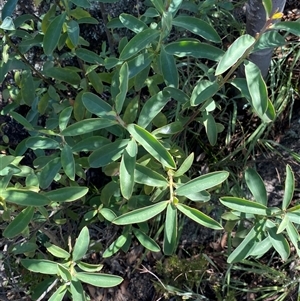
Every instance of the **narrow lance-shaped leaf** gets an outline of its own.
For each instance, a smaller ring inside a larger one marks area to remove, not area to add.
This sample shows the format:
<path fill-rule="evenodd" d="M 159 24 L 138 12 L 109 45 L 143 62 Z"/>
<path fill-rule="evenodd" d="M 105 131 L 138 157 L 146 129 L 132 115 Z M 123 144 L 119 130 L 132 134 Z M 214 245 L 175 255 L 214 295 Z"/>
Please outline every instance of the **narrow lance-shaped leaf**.
<path fill-rule="evenodd" d="M 57 263 L 49 260 L 43 259 L 21 259 L 21 264 L 27 269 L 32 272 L 37 273 L 48 274 L 52 275 L 56 275 L 57 273 Z"/>
<path fill-rule="evenodd" d="M 226 180 L 229 175 L 229 173 L 225 171 L 217 171 L 219 172 L 214 172 L 201 176 L 198 177 L 182 185 L 176 189 L 175 193 L 180 196 L 183 196 L 188 194 L 206 190 L 207 189 L 211 188 L 218 185 L 224 181 Z"/>
<path fill-rule="evenodd" d="M 202 58 L 209 59 L 215 61 L 220 61 L 224 53 L 224 51 L 214 46 L 204 43 L 202 43 L 198 41 L 193 41 L 187 40 L 185 41 L 173 42 L 165 46 L 165 50 L 170 54 L 176 55 L 176 56 L 180 57 L 191 56 L 197 58 Z"/>
<path fill-rule="evenodd" d="M 52 160 L 45 165 L 40 174 L 39 180 L 40 186 L 43 189 L 45 189 L 49 187 L 57 173 L 58 173 L 61 167 L 61 162 L 60 158 L 56 158 Z"/>
<path fill-rule="evenodd" d="M 136 164 L 135 168 L 135 172 L 134 174 L 135 176 L 134 181 L 137 183 L 155 187 L 165 187 L 169 184 L 168 183 L 167 179 L 162 175 L 146 166 L 144 166 L 140 164 Z"/>
<path fill-rule="evenodd" d="M 79 31 L 80 31 L 78 22 L 74 20 L 70 20 L 67 24 L 67 28 L 68 36 L 74 47 L 76 47 L 78 46 L 79 38 Z"/>
<path fill-rule="evenodd" d="M 149 99 L 147 101 L 143 106 L 139 116 L 138 123 L 138 125 L 144 128 L 146 128 L 163 108 L 167 104 L 170 99 L 170 95 L 166 92 L 160 91 Z"/>
<path fill-rule="evenodd" d="M 263 230 L 265 220 L 261 220 L 253 227 L 244 239 L 240 244 L 229 256 L 227 260 L 228 263 L 236 263 L 241 261 L 251 254 L 252 250 L 254 249 L 256 244 L 259 242 L 257 238 Z"/>
<path fill-rule="evenodd" d="M 61 151 L 61 164 L 65 173 L 67 177 L 73 181 L 75 180 L 75 162 L 71 147 L 67 144 L 66 143 Z"/>
<path fill-rule="evenodd" d="M 129 212 L 122 215 L 113 220 L 113 223 L 119 225 L 129 225 L 131 224 L 144 222 L 152 218 L 160 213 L 167 207 L 168 203 L 168 201 L 163 201 L 156 204 L 152 205 Z"/>
<path fill-rule="evenodd" d="M 254 169 L 250 168 L 248 168 L 245 173 L 245 177 L 246 183 L 251 192 L 254 197 L 255 201 L 261 204 L 266 206 L 267 204 L 267 192 L 264 184 L 262 179 L 259 175 Z"/>
<path fill-rule="evenodd" d="M 293 34 L 299 37 L 300 35 L 300 23 L 295 21 L 283 21 L 285 22 L 280 22 L 272 25 L 272 29 L 280 30 L 284 30 Z"/>
<path fill-rule="evenodd" d="M 158 30 L 152 29 L 147 29 L 143 31 L 134 36 L 123 49 L 120 55 L 120 60 L 126 60 L 130 58 L 136 54 L 140 51 L 147 47 L 147 45 L 156 40 L 156 39 L 159 35 L 160 34 Z"/>
<path fill-rule="evenodd" d="M 286 167 L 286 174 L 285 187 L 283 200 L 282 205 L 282 209 L 285 210 L 288 208 L 293 197 L 295 185 L 295 180 L 293 172 L 290 166 L 288 164 Z"/>
<path fill-rule="evenodd" d="M 160 250 L 160 248 L 158 244 L 152 239 L 142 231 L 138 229 L 134 228 L 133 227 L 133 232 L 136 237 L 141 244 L 143 246 L 147 249 L 153 252 L 159 252 Z"/>
<path fill-rule="evenodd" d="M 245 52 L 253 46 L 255 42 L 255 39 L 251 36 L 249 34 L 245 34 L 237 39 L 228 49 L 220 61 L 217 67 L 215 74 L 218 75 L 222 74 L 235 64 L 245 53 Z"/>
<path fill-rule="evenodd" d="M 174 18 L 172 22 L 173 25 L 183 28 L 199 36 L 200 36 L 209 41 L 220 43 L 221 39 L 215 29 L 210 25 L 204 21 L 200 19 L 194 17 L 188 16 L 179 16 L 175 18 Z"/>
<path fill-rule="evenodd" d="M 137 147 L 135 140 L 131 140 L 128 144 L 126 148 L 123 153 L 121 162 L 120 167 L 120 186 L 121 192 L 123 196 L 125 199 L 129 199 L 131 196 L 133 191 L 134 183 L 134 173 L 136 161 Z"/>
<path fill-rule="evenodd" d="M 86 195 L 89 189 L 86 187 L 79 186 L 81 187 L 66 187 L 53 190 L 49 191 L 44 194 L 48 199 L 54 202 L 68 202 L 77 200 Z"/>
<path fill-rule="evenodd" d="M 102 256 L 104 257 L 102 258 L 106 258 L 110 257 L 119 251 L 123 246 L 126 242 L 127 241 L 127 237 L 123 234 L 122 233 L 116 240 L 112 242 L 109 246 L 104 252 Z"/>
<path fill-rule="evenodd" d="M 216 221 L 210 217 L 198 210 L 194 208 L 192 208 L 186 205 L 178 203 L 177 206 L 178 210 L 182 212 L 185 215 L 196 222 L 204 226 L 212 229 L 219 230 L 223 229 L 223 227 Z"/>
<path fill-rule="evenodd" d="M 147 131 L 141 127 L 134 124 L 127 125 L 127 129 L 134 139 L 138 142 L 157 160 L 164 166 L 170 168 L 175 169 L 176 165 L 173 158 L 170 154 L 160 142 L 152 135 Z"/>
<path fill-rule="evenodd" d="M 90 284 L 94 286 L 100 287 L 107 288 L 113 287 L 119 285 L 123 280 L 124 279 L 118 276 L 106 274 L 99 274 L 91 273 L 81 272 L 75 274 L 76 278 L 85 283 Z"/>
<path fill-rule="evenodd" d="M 64 136 L 76 136 L 88 133 L 97 130 L 109 127 L 118 123 L 114 120 L 112 120 L 104 118 L 91 118 L 89 119 L 85 119 L 77 122 L 69 126 L 60 133 Z"/>
<path fill-rule="evenodd" d="M 146 24 L 142 21 L 132 15 L 128 14 L 122 13 L 119 17 L 120 20 L 125 27 L 133 31 L 133 32 L 138 33 L 148 28 Z"/>
<path fill-rule="evenodd" d="M 69 68 L 56 67 L 52 67 L 50 68 L 43 71 L 43 72 L 46 76 L 54 78 L 54 79 L 68 83 L 72 85 L 79 85 L 80 83 L 81 78 L 80 77 L 75 71 L 69 69 Z"/>
<path fill-rule="evenodd" d="M 165 82 L 167 86 L 172 86 L 170 87 L 178 88 L 179 81 L 178 70 L 177 72 L 176 62 L 173 55 L 170 54 L 166 52 L 164 46 L 162 46 L 160 53 L 160 63 L 163 77 Z"/>
<path fill-rule="evenodd" d="M 8 1 L 5 1 L 7 2 L 3 5 L 1 15 L 1 19 L 3 20 L 7 17 L 11 17 L 14 10 L 15 10 L 18 0 L 12 0 Z"/>
<path fill-rule="evenodd" d="M 118 160 L 121 156 L 123 152 L 129 141 L 128 139 L 123 139 L 125 140 L 116 140 L 116 141 L 103 146 L 94 151 L 89 157 L 89 163 L 91 167 L 96 168 L 105 166 L 109 163 L 113 161 Z"/>
<path fill-rule="evenodd" d="M 59 115 L 59 127 L 60 131 L 62 131 L 66 128 L 71 116 L 73 109 L 73 108 L 74 107 L 70 106 L 61 111 L 61 113 Z"/>
<path fill-rule="evenodd" d="M 82 95 L 82 101 L 87 110 L 96 115 L 99 117 L 102 117 L 109 114 L 113 111 L 112 107 L 105 101 L 98 96 L 92 93 L 88 92 L 87 92 Z"/>
<path fill-rule="evenodd" d="M 36 207 L 48 205 L 51 202 L 49 198 L 43 195 L 33 191 L 27 190 L 18 189 L 12 188 L 10 188 L 3 191 L 1 191 L 1 195 L 0 196 L 5 199 L 6 202 L 13 203 L 22 206 L 36 206 Z"/>
<path fill-rule="evenodd" d="M 164 233 L 163 250 L 165 255 L 172 255 L 176 247 L 177 239 L 178 226 L 177 223 L 177 208 L 171 203 L 169 203 L 166 212 L 166 218 L 165 222 Z"/>
<path fill-rule="evenodd" d="M 33 104 L 35 97 L 35 86 L 31 72 L 27 71 L 25 71 L 22 73 L 21 84 L 20 82 L 21 94 L 23 99 L 25 103 L 29 106 L 30 106 Z"/>
<path fill-rule="evenodd" d="M 263 79 L 260 69 L 253 63 L 249 61 L 245 61 L 245 72 L 247 83 L 248 88 L 251 96 L 251 103 L 253 107 L 260 117 L 263 116 L 267 109 L 268 105 L 268 94 L 266 84 Z"/>
<path fill-rule="evenodd" d="M 7 238 L 12 238 L 17 235 L 18 235 L 23 231 L 24 231 L 30 222 L 33 216 L 34 212 L 34 207 L 27 207 L 18 214 L 10 223 L 5 229 L 3 232 L 3 236 Z"/>
<path fill-rule="evenodd" d="M 81 259 L 86 253 L 87 252 L 90 240 L 89 232 L 87 226 L 83 227 L 76 241 L 73 249 L 72 256 L 73 261 L 77 261 Z"/>
<path fill-rule="evenodd" d="M 287 260 L 290 254 L 290 248 L 288 243 L 283 234 L 279 233 L 277 233 L 277 229 L 274 223 L 274 227 L 270 228 L 267 229 L 268 233 L 269 233 L 269 237 L 274 248 L 279 254 L 283 260 Z"/>
<path fill-rule="evenodd" d="M 119 115 L 122 110 L 123 106 L 126 96 L 128 89 L 129 71 L 127 62 L 125 62 L 120 69 L 119 76 L 119 92 L 116 97 L 115 102 L 116 111 Z"/>
<path fill-rule="evenodd" d="M 266 216 L 268 212 L 268 208 L 264 205 L 256 202 L 251 201 L 236 197 L 223 197 L 219 199 L 221 203 L 231 209 L 234 210 L 241 212 L 250 214 L 254 214 Z"/>
<path fill-rule="evenodd" d="M 51 55 L 58 43 L 61 33 L 62 28 L 66 17 L 66 13 L 65 12 L 53 19 L 53 20 L 47 29 L 43 41 L 43 48 L 46 55 Z"/>

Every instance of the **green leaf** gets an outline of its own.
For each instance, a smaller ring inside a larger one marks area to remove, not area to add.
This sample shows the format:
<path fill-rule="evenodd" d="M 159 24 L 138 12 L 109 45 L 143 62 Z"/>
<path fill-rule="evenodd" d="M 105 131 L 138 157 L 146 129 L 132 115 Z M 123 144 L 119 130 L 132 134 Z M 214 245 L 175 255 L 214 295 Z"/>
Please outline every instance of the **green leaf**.
<path fill-rule="evenodd" d="M 65 188 L 61 188 L 49 191 L 44 194 L 45 197 L 54 202 L 69 202 L 77 200 L 81 198 L 85 195 L 86 195 L 89 189 L 90 188 L 84 187 L 63 187 Z"/>
<path fill-rule="evenodd" d="M 88 229 L 85 225 L 85 227 L 83 227 L 77 239 L 76 240 L 72 253 L 72 257 L 73 261 L 77 261 L 83 258 L 86 254 L 89 246 L 90 238 Z"/>
<path fill-rule="evenodd" d="M 128 143 L 128 144 L 123 153 L 120 166 L 120 186 L 121 192 L 124 198 L 128 200 L 131 196 L 133 191 L 134 183 L 134 173 L 136 161 L 137 147 L 136 141 L 132 140 Z"/>
<path fill-rule="evenodd" d="M 4 30 L 11 31 L 15 30 L 15 26 L 12 18 L 8 16 L 7 16 L 0 25 L 0 29 Z"/>
<path fill-rule="evenodd" d="M 200 58 L 209 59 L 215 61 L 220 61 L 224 53 L 224 51 L 218 48 L 208 44 L 199 42 L 199 41 L 184 40 L 182 41 L 174 42 L 170 43 L 165 46 L 165 50 L 170 54 L 175 55 L 179 57 L 191 56 L 196 58 Z"/>
<path fill-rule="evenodd" d="M 170 97 L 168 93 L 160 91 L 149 99 L 147 101 L 143 106 L 139 116 L 138 123 L 139 127 L 146 128 L 151 122 L 170 100 Z"/>
<path fill-rule="evenodd" d="M 266 12 L 266 19 L 269 19 L 272 12 L 272 0 L 262 0 L 262 3 Z"/>
<path fill-rule="evenodd" d="M 255 246 L 248 255 L 249 256 L 253 256 L 257 258 L 261 257 L 267 253 L 270 249 L 272 246 L 272 244 L 268 236 L 264 240 L 257 242 L 256 242 Z"/>
<path fill-rule="evenodd" d="M 163 137 L 169 137 L 181 132 L 182 132 L 183 127 L 183 123 L 179 121 L 174 121 L 176 122 L 173 122 L 158 128 L 153 131 L 152 130 L 152 135 L 153 135 L 158 138 Z"/>
<path fill-rule="evenodd" d="M 282 233 L 286 228 L 289 223 L 289 218 L 287 214 L 285 214 L 282 220 L 279 225 L 277 230 L 277 234 Z"/>
<path fill-rule="evenodd" d="M 127 129 L 134 139 L 144 147 L 147 152 L 148 152 L 165 167 L 173 169 L 176 168 L 176 165 L 173 158 L 170 154 L 160 142 L 152 135 L 147 131 L 141 127 L 134 124 L 127 125 Z"/>
<path fill-rule="evenodd" d="M 207 40 L 218 43 L 222 42 L 221 41 L 221 39 L 215 29 L 210 25 L 204 21 L 200 19 L 194 17 L 188 16 L 183 16 L 181 15 L 172 20 L 172 24 L 179 27 L 183 28 L 195 34 L 196 35 L 200 36 Z"/>
<path fill-rule="evenodd" d="M 182 90 L 174 88 L 169 86 L 169 87 L 164 88 L 163 92 L 164 91 L 168 93 L 169 93 L 170 97 L 179 102 L 183 104 L 189 101 L 189 98 Z"/>
<path fill-rule="evenodd" d="M 18 0 L 8 0 L 4 5 L 2 4 L 3 5 L 2 9 L 1 16 L 1 20 L 3 20 L 3 22 L 6 17 L 11 17 L 13 13 L 16 8 L 16 7 Z"/>
<path fill-rule="evenodd" d="M 77 122 L 69 126 L 60 133 L 64 136 L 76 136 L 81 135 L 101 129 L 109 127 L 118 123 L 114 120 L 112 120 L 104 118 L 89 118 Z"/>
<path fill-rule="evenodd" d="M 215 75 L 219 75 L 225 72 L 226 71 L 236 63 L 246 52 L 249 49 L 253 46 L 256 41 L 254 37 L 253 37 L 248 34 L 246 34 L 236 39 L 228 49 L 220 61 L 218 65 L 216 70 Z"/>
<path fill-rule="evenodd" d="M 165 8 L 162 0 L 151 0 L 152 3 L 156 9 L 160 14 L 164 14 L 163 13 L 165 10 Z"/>
<path fill-rule="evenodd" d="M 221 203 L 230 209 L 245 213 L 252 214 L 261 215 L 265 216 L 268 215 L 268 209 L 265 205 L 255 202 L 236 197 L 221 197 L 220 200 Z"/>
<path fill-rule="evenodd" d="M 64 171 L 67 177 L 73 181 L 75 180 L 75 162 L 72 151 L 71 147 L 67 144 L 65 144 L 61 151 L 61 164 Z"/>
<path fill-rule="evenodd" d="M 128 43 L 124 48 L 121 53 L 120 56 L 120 60 L 126 60 L 137 54 L 140 51 L 147 47 L 150 43 L 154 42 L 159 35 L 160 34 L 158 30 L 152 29 L 147 29 L 135 35 Z"/>
<path fill-rule="evenodd" d="M 196 86 L 194 87 L 190 101 L 192 106 L 196 106 L 201 104 L 205 101 L 214 96 L 218 91 L 220 87 L 219 86 L 217 82 L 211 82 L 207 80 L 200 80 Z"/>
<path fill-rule="evenodd" d="M 259 39 L 257 43 L 254 46 L 254 48 L 252 52 L 256 52 L 256 51 L 265 49 L 270 48 L 275 48 L 284 46 L 286 43 L 286 42 L 283 36 L 278 33 L 279 32 L 272 30 L 274 31 L 268 31 L 262 34 Z"/>
<path fill-rule="evenodd" d="M 139 96 L 137 95 L 136 97 L 132 98 L 127 106 L 125 111 L 123 115 L 123 121 L 127 124 L 133 123 L 135 120 L 138 112 L 139 104 Z"/>
<path fill-rule="evenodd" d="M 46 189 L 49 187 L 56 175 L 59 171 L 61 167 L 61 159 L 59 158 L 55 158 L 47 163 L 43 168 L 40 174 L 39 178 L 39 182 L 40 186 L 42 189 Z"/>
<path fill-rule="evenodd" d="M 35 273 L 39 273 L 51 275 L 56 275 L 57 273 L 57 263 L 55 262 L 43 259 L 21 259 L 21 263 L 24 267 L 30 271 Z"/>
<path fill-rule="evenodd" d="M 203 123 L 205 127 L 206 133 L 210 144 L 213 146 L 216 144 L 217 140 L 217 133 L 218 135 L 217 126 L 214 117 L 210 114 L 208 113 L 203 121 Z"/>
<path fill-rule="evenodd" d="M 60 131 L 63 131 L 67 126 L 69 122 L 71 115 L 73 111 L 73 107 L 71 105 L 70 107 L 66 107 L 64 110 L 63 109 L 59 115 L 59 127 Z"/>
<path fill-rule="evenodd" d="M 92 113 L 98 116 L 99 117 L 103 117 L 103 116 L 111 114 L 111 113 L 113 109 L 107 102 L 98 96 L 92 93 L 88 92 L 82 94 L 82 102 L 85 107 Z"/>
<path fill-rule="evenodd" d="M 118 276 L 106 274 L 101 274 L 91 273 L 79 272 L 75 274 L 76 278 L 85 283 L 93 285 L 93 286 L 107 288 L 116 286 L 120 284 L 123 280 L 124 279 Z"/>
<path fill-rule="evenodd" d="M 79 38 L 79 31 L 80 31 L 78 23 L 74 20 L 70 20 L 67 24 L 67 28 L 68 36 L 70 40 L 74 47 L 76 47 L 78 46 Z"/>
<path fill-rule="evenodd" d="M 148 28 L 146 24 L 142 21 L 132 15 L 128 14 L 122 13 L 119 17 L 120 20 L 125 27 L 131 30 L 135 33 L 139 33 Z"/>
<path fill-rule="evenodd" d="M 10 115 L 19 123 L 24 126 L 24 128 L 28 130 L 32 130 L 34 129 L 32 125 L 28 122 L 26 118 L 25 118 L 21 115 L 13 111 L 14 112 L 10 112 Z"/>
<path fill-rule="evenodd" d="M 194 208 L 192 208 L 186 205 L 178 203 L 177 206 L 178 210 L 182 212 L 185 215 L 196 222 L 208 228 L 214 229 L 215 230 L 219 230 L 223 229 L 222 225 L 217 222 L 213 219 L 200 211 Z"/>
<path fill-rule="evenodd" d="M 105 251 L 102 256 L 104 257 L 102 258 L 106 258 L 110 257 L 121 249 L 126 242 L 127 240 L 127 236 L 123 234 L 122 234 L 113 242 L 110 245 Z"/>
<path fill-rule="evenodd" d="M 164 231 L 163 250 L 165 255 L 171 255 L 173 254 L 176 247 L 178 230 L 177 212 L 177 208 L 171 203 L 169 203 L 166 212 L 166 217 Z"/>
<path fill-rule="evenodd" d="M 165 187 L 169 184 L 165 177 L 151 169 L 146 166 L 144 166 L 140 164 L 136 164 L 135 167 L 134 180 L 136 183 L 143 184 L 148 186 L 157 187 Z"/>
<path fill-rule="evenodd" d="M 276 23 L 271 26 L 272 29 L 281 30 L 283 30 L 291 33 L 299 37 L 300 35 L 300 23 L 295 21 L 283 21 L 285 22 L 280 22 Z"/>
<path fill-rule="evenodd" d="M 118 216 L 114 213 L 115 212 L 107 208 L 102 208 L 99 212 L 105 219 L 111 222 Z"/>
<path fill-rule="evenodd" d="M 176 63 L 174 56 L 166 52 L 164 46 L 162 46 L 160 53 L 160 63 L 163 77 L 166 84 L 166 85 L 174 88 L 178 88 L 179 82 L 179 78 Z"/>
<path fill-rule="evenodd" d="M 77 266 L 82 270 L 86 272 L 96 272 L 100 271 L 103 267 L 103 264 L 90 264 L 85 262 L 79 261 L 81 262 L 77 262 Z"/>
<path fill-rule="evenodd" d="M 93 151 L 101 147 L 110 143 L 112 142 L 108 139 L 101 136 L 90 136 L 92 137 L 88 137 L 80 141 L 73 146 L 72 149 L 73 152 L 78 152 L 85 151 L 85 152 L 89 151 Z"/>
<path fill-rule="evenodd" d="M 46 76 L 54 78 L 56 80 L 62 81 L 68 83 L 72 85 L 79 85 L 81 80 L 80 76 L 74 71 L 69 68 L 65 67 L 66 68 L 58 67 L 50 67 L 52 68 L 45 69 L 43 72 Z"/>
<path fill-rule="evenodd" d="M 52 244 L 46 241 L 45 246 L 46 247 L 48 252 L 52 254 L 54 256 L 58 258 L 69 259 L 71 255 L 65 250 L 61 248 L 58 246 Z"/>
<path fill-rule="evenodd" d="M 70 282 L 70 286 L 72 298 L 72 301 L 86 301 L 86 298 L 85 293 L 83 287 L 81 283 L 76 277 L 72 276 L 72 280 Z"/>
<path fill-rule="evenodd" d="M 66 17 L 66 12 L 64 12 L 53 19 L 46 31 L 43 41 L 43 45 L 44 53 L 49 56 L 53 54 L 52 53 L 58 44 L 59 39 L 61 35 L 62 28 Z"/>
<path fill-rule="evenodd" d="M 144 222 L 152 218 L 160 213 L 167 207 L 168 201 L 164 201 L 142 208 L 128 212 L 118 217 L 114 220 L 113 221 L 114 224 L 119 225 L 127 225 Z"/>
<path fill-rule="evenodd" d="M 152 63 L 154 56 L 154 54 L 152 53 L 142 53 L 128 61 L 129 75 L 129 79 L 130 79 L 137 76 L 138 74 L 140 75 L 142 71 L 144 71 L 148 66 L 149 68 L 151 63 Z M 136 78 L 134 79 L 136 80 L 140 79 L 140 77 Z M 143 80 L 143 76 L 141 76 L 141 80 L 142 78 Z M 142 84 L 143 84 L 145 80 L 144 80 Z"/>
<path fill-rule="evenodd" d="M 79 48 L 77 49 L 76 49 L 75 53 L 78 57 L 79 58 L 84 61 L 88 63 L 101 65 L 103 64 L 103 60 L 99 55 L 94 52 L 84 48 Z"/>
<path fill-rule="evenodd" d="M 136 228 L 132 228 L 133 232 L 136 237 L 141 244 L 143 246 L 148 250 L 152 251 L 153 252 L 159 252 L 160 250 L 160 248 L 158 244 L 152 239 L 142 231 Z"/>
<path fill-rule="evenodd" d="M 267 109 L 268 105 L 268 95 L 267 88 L 262 76 L 259 68 L 253 63 L 249 61 L 245 62 L 245 73 L 248 87 L 251 97 L 251 103 L 253 107 L 258 114 L 259 116 L 263 116 Z"/>
<path fill-rule="evenodd" d="M 129 71 L 127 62 L 125 62 L 122 66 L 119 73 L 119 92 L 116 97 L 115 102 L 115 108 L 117 113 L 118 113 L 119 115 L 122 110 L 123 106 L 126 96 L 128 89 Z"/>
<path fill-rule="evenodd" d="M 266 229 L 268 230 L 270 240 L 274 248 L 279 254 L 284 261 L 288 259 L 290 254 L 290 248 L 288 243 L 283 234 L 279 233 L 278 235 L 277 230 L 277 229 L 275 225 L 274 223 L 274 227 Z"/>
<path fill-rule="evenodd" d="M 184 0 L 173 0 L 169 3 L 168 12 L 169 12 L 173 14 L 173 16 L 176 15 L 177 12 L 180 8 L 183 1 Z"/>
<path fill-rule="evenodd" d="M 53 139 L 47 137 L 35 136 L 36 137 L 31 137 L 27 138 L 26 143 L 26 147 L 34 150 L 41 149 L 58 149 L 60 145 L 59 142 Z"/>
<path fill-rule="evenodd" d="M 295 180 L 293 172 L 289 164 L 286 167 L 286 174 L 285 187 L 283 200 L 282 205 L 282 209 L 285 210 L 288 208 L 292 199 L 294 194 L 295 184 Z"/>
<path fill-rule="evenodd" d="M 218 172 L 214 172 L 200 176 L 182 185 L 176 189 L 175 193 L 180 196 L 184 196 L 188 194 L 203 191 L 218 185 L 227 179 L 229 175 L 229 173 L 225 171 L 216 171 Z"/>
<path fill-rule="evenodd" d="M 6 202 L 17 204 L 21 206 L 37 206 L 35 207 L 48 205 L 50 203 L 50 199 L 47 197 L 43 195 L 33 191 L 28 190 L 24 190 L 13 188 L 9 188 L 1 192 L 1 197 L 3 197 L 4 198 Z"/>
<path fill-rule="evenodd" d="M 34 212 L 34 208 L 32 207 L 27 207 L 18 214 L 10 223 L 5 229 L 3 232 L 3 236 L 6 238 L 12 238 L 17 235 L 18 235 L 24 231 L 30 222 L 33 217 Z"/>
<path fill-rule="evenodd" d="M 58 275 L 62 278 L 62 280 L 66 282 L 71 281 L 72 277 L 70 272 L 66 267 L 61 264 L 58 263 L 57 266 Z"/>
<path fill-rule="evenodd" d="M 105 145 L 94 151 L 89 157 L 89 163 L 91 167 L 96 168 L 105 166 L 109 163 L 118 160 L 121 156 L 123 152 L 129 141 L 128 139 L 125 139 L 121 140 L 117 140 L 107 145 Z"/>
<path fill-rule="evenodd" d="M 3 170 L 5 168 L 15 160 L 15 157 L 13 156 L 8 155 L 0 154 L 0 170 Z"/>
<path fill-rule="evenodd" d="M 287 234 L 292 243 L 296 250 L 297 251 L 297 255 L 300 256 L 300 252 L 298 244 L 299 240 L 299 235 L 298 231 L 293 224 L 294 223 L 289 222 L 286 227 Z"/>
<path fill-rule="evenodd" d="M 259 242 L 258 238 L 261 233 L 263 230 L 264 225 L 266 221 L 265 220 L 261 220 L 256 224 L 254 226 L 247 235 L 242 242 L 229 256 L 227 260 L 228 263 L 235 263 L 240 262 L 252 253 L 256 246 Z"/>
<path fill-rule="evenodd" d="M 22 97 L 24 101 L 28 106 L 32 106 L 33 103 L 35 98 L 35 86 L 31 72 L 27 71 L 23 71 L 22 74 L 20 86 L 21 92 Z"/>
<path fill-rule="evenodd" d="M 67 291 L 67 286 L 65 285 L 63 285 L 59 287 L 51 296 L 48 300 L 49 301 L 62 301 Z"/>
<path fill-rule="evenodd" d="M 254 198 L 256 202 L 257 202 L 265 206 L 267 206 L 267 202 L 268 200 L 267 196 L 267 192 L 263 181 L 259 174 L 253 169 L 252 168 L 248 168 L 245 173 L 245 177 L 246 183 Z"/>

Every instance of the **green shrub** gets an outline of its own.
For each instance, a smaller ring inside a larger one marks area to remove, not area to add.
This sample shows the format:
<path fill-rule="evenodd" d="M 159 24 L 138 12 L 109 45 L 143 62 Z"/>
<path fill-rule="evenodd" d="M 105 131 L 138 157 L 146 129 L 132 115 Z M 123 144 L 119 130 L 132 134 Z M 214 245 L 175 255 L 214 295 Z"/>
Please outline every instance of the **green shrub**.
<path fill-rule="evenodd" d="M 80 32 L 82 24 L 96 24 L 97 20 L 90 16 L 88 1 L 64 1 L 52 5 L 47 13 L 38 18 L 30 14 L 12 17 L 17 1 L 7 1 L 2 11 L 2 21 L 0 26 L 2 57 L 0 68 L 0 82 L 12 79 L 3 92 L 4 101 L 12 100 L 1 112 L 8 114 L 24 127 L 29 135 L 14 148 L 2 147 L 0 174 L 0 203 L 3 211 L 2 222 L 7 224 L 2 234 L 7 240 L 20 236 L 30 239 L 30 243 L 13 243 L 19 254 L 31 254 L 30 258 L 22 259 L 21 264 L 32 272 L 42 272 L 44 268 L 53 276 L 51 285 L 59 286 L 49 300 L 61 300 L 67 291 L 75 301 L 86 299 L 80 281 L 103 287 L 119 285 L 121 277 L 93 273 L 101 268 L 80 261 L 89 251 L 89 238 L 87 226 L 82 228 L 72 251 L 48 241 L 43 243 L 48 253 L 54 256 L 52 260 L 41 259 L 36 251 L 38 247 L 31 234 L 32 229 L 38 226 L 39 232 L 46 234 L 43 225 L 65 223 L 65 219 L 52 219 L 53 215 L 76 201 L 87 206 L 83 216 L 75 214 L 75 219 L 83 217 L 82 224 L 88 225 L 99 220 L 122 226 L 122 234 L 103 252 L 103 257 L 111 256 L 120 250 L 127 251 L 134 236 L 146 249 L 156 252 L 161 250 L 156 238 L 151 238 L 149 220 L 156 221 L 157 216 L 163 216 L 163 251 L 165 255 L 174 255 L 179 239 L 178 220 L 183 215 L 206 227 L 218 230 L 224 229 L 220 223 L 194 207 L 191 202 L 208 202 L 214 189 L 220 190 L 221 185 L 229 176 L 228 171 L 213 171 L 205 174 L 193 173 L 194 153 L 188 149 L 184 149 L 178 140 L 195 122 L 206 136 L 200 137 L 214 146 L 225 126 L 214 117 L 223 109 L 217 99 L 224 97 L 224 85 L 229 84 L 240 90 L 264 124 L 274 121 L 277 113 L 268 97 L 266 85 L 257 66 L 246 59 L 254 50 L 282 45 L 285 41 L 277 31 L 263 31 L 254 38 L 246 34 L 237 38 L 227 50 L 223 49 L 222 40 L 210 21 L 208 8 L 202 19 L 190 16 L 205 4 L 198 6 L 193 2 L 152 0 L 145 12 L 138 17 L 124 13 L 107 23 L 111 40 L 115 31 L 130 30 L 132 37 L 129 41 L 126 36 L 116 41 L 116 56 L 108 50 L 104 41 L 99 41 L 101 53 L 92 50 Z M 262 204 L 235 198 L 223 198 L 220 202 L 234 210 L 235 221 L 242 217 L 237 213 L 250 209 L 255 218 L 254 226 L 244 241 L 229 257 L 229 262 L 234 262 L 254 254 L 240 251 L 251 235 L 260 235 L 261 243 L 265 242 L 265 235 L 258 231 L 263 226 L 261 216 L 280 216 L 282 211 L 266 211 L 264 199 Z M 286 241 L 281 232 L 285 230 L 294 244 L 296 236 L 293 226 L 284 218 L 278 233 L 275 221 L 268 220 L 267 231 L 272 238 L 281 237 L 281 246 L 267 240 L 285 260 L 288 255 Z M 88 185 L 86 173 L 91 168 L 101 169 L 109 180 L 104 186 L 95 188 L 100 192 L 94 206 L 90 206 L 89 198 L 93 196 L 93 188 Z M 300 33 L 298 23 L 277 23 L 277 29 Z M 30 166 L 21 163 L 27 150 L 34 152 L 35 158 Z M 232 78 L 233 74 L 241 64 L 245 65 L 246 78 Z M 29 53 L 39 53 L 38 65 L 27 57 Z M 283 211 L 287 210 L 290 197 L 285 198 Z M 20 111 L 21 105 L 28 108 L 26 115 Z M 47 280 L 39 289 L 51 286 Z M 288 168 L 289 188 L 291 184 L 291 172 Z M 298 208 L 294 207 L 291 211 L 298 215 Z M 214 3 L 219 11 L 225 9 Z M 233 199 L 236 205 L 231 205 Z"/>

